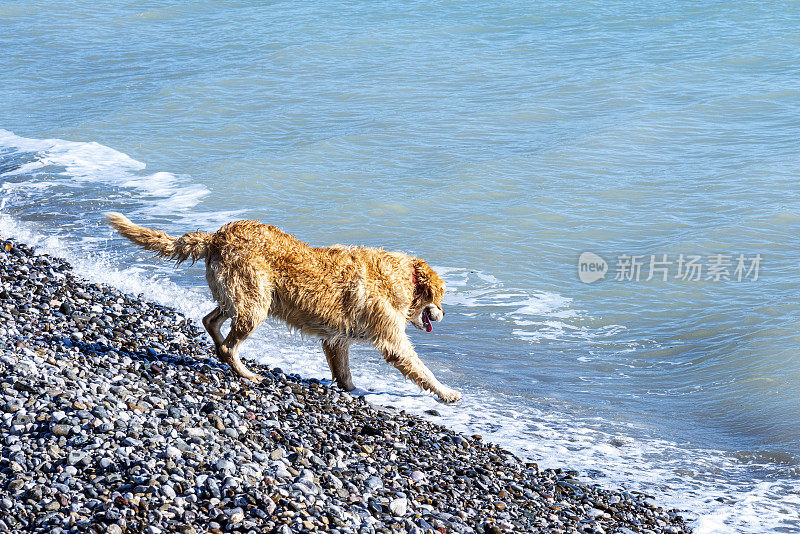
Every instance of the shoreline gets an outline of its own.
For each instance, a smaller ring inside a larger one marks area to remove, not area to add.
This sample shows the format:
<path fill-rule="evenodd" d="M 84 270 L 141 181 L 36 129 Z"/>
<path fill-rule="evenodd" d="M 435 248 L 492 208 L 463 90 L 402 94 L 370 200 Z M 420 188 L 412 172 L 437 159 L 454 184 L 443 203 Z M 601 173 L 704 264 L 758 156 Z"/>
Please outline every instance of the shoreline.
<path fill-rule="evenodd" d="M 75 532 L 360 532 L 576 532 L 599 533 L 662 532 L 673 534 L 691 531 L 677 512 L 655 507 L 644 495 L 603 489 L 581 481 L 575 471 L 543 469 L 475 436 L 464 436 L 422 418 L 375 405 L 317 381 L 247 362 L 266 379 L 259 386 L 237 379 L 216 358 L 204 330 L 169 308 L 128 296 L 113 288 L 87 282 L 74 275 L 66 261 L 35 253 L 21 242 L 0 239 L 0 316 L 0 370 L 3 455 L 0 459 L 0 531 Z"/>

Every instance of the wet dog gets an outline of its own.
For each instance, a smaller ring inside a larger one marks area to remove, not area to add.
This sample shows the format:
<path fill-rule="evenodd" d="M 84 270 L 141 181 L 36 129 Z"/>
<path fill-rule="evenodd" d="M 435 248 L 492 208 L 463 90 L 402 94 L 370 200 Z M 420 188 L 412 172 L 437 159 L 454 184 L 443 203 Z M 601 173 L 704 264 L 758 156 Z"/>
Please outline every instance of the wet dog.
<path fill-rule="evenodd" d="M 106 213 L 110 225 L 122 235 L 143 248 L 180 263 L 186 260 L 205 260 L 207 280 L 217 307 L 202 320 L 214 343 L 218 357 L 241 377 L 253 380 L 262 378 L 245 367 L 238 355 L 240 345 L 268 317 L 279 318 L 305 335 L 319 337 L 336 385 L 347 391 L 354 389 L 349 364 L 349 346 L 356 342 L 369 342 L 382 354 L 384 359 L 421 388 L 433 392 L 444 402 L 454 402 L 462 398 L 459 392 L 440 383 L 419 358 L 404 329 L 409 321 L 417 328 L 432 331 L 432 322 L 441 321 L 444 315 L 442 305 L 445 283 L 425 261 L 402 253 L 373 248 L 336 245 L 329 247 L 312 247 L 274 227 L 255 221 L 230 222 L 213 234 L 194 232 L 178 237 L 134 224 L 121 213 Z M 230 318 L 230 332 L 223 338 L 219 327 Z"/>

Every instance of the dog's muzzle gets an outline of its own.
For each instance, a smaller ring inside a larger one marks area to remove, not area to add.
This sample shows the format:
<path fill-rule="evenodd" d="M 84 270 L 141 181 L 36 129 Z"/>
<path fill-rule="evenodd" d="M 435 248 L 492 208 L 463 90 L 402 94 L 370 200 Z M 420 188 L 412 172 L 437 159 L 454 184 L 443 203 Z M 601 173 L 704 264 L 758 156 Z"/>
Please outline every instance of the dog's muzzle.
<path fill-rule="evenodd" d="M 434 305 L 429 305 L 422 309 L 422 310 L 418 316 L 412 319 L 412 324 L 417 328 L 429 332 L 433 331 L 432 322 L 437 322 L 442 320 L 444 313 L 440 308 Z"/>

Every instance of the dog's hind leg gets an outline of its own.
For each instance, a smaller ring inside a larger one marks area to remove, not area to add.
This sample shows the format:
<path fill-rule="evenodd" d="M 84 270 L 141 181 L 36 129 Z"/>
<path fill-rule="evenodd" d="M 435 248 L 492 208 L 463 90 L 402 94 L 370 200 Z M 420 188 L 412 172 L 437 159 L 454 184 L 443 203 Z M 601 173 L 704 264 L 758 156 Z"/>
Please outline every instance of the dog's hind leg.
<path fill-rule="evenodd" d="M 219 306 L 204 317 L 202 321 L 204 326 L 214 342 L 217 351 L 224 340 L 221 333 L 220 328 L 221 326 L 227 318 L 222 312 L 221 308 Z"/>
<path fill-rule="evenodd" d="M 352 382 L 352 378 L 349 366 L 349 348 L 347 344 L 339 344 L 333 343 L 327 340 L 322 340 L 322 346 L 329 366 L 338 386 L 345 391 L 352 391 L 355 387 Z"/>
<path fill-rule="evenodd" d="M 221 360 L 229 365 L 234 372 L 241 377 L 256 381 L 260 381 L 262 377 L 248 369 L 243 363 L 238 355 L 240 344 L 249 337 L 262 321 L 249 318 L 237 317 L 232 319 L 231 329 L 224 341 L 218 346 L 217 353 Z"/>
<path fill-rule="evenodd" d="M 376 344 L 386 361 L 395 367 L 406 377 L 410 379 L 422 389 L 433 392 L 443 401 L 448 403 L 460 400 L 462 396 L 460 392 L 446 386 L 437 380 L 434 375 L 419 358 L 406 334 L 402 333 L 397 340 L 379 340 Z"/>

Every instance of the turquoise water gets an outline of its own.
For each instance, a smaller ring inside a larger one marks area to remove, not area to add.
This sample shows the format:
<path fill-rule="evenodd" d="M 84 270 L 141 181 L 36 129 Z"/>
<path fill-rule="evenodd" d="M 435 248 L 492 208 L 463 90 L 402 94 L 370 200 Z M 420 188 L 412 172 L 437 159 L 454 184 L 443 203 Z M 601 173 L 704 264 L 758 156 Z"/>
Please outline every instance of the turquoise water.
<path fill-rule="evenodd" d="M 577 467 L 603 484 L 642 489 L 661 502 L 692 511 L 697 532 L 800 532 L 800 376 L 797 236 L 800 230 L 800 3 L 574 3 L 314 3 L 199 2 L 170 8 L 147 2 L 115 4 L 4 1 L 0 6 L 0 165 L 2 229 L 72 258 L 85 274 L 175 305 L 196 318 L 210 307 L 199 267 L 173 270 L 111 235 L 99 213 L 114 208 L 143 223 L 170 231 L 213 230 L 233 218 L 255 218 L 276 225 L 313 244 L 354 243 L 410 251 L 433 263 L 448 281 L 447 318 L 430 336 L 410 333 L 423 358 L 445 382 L 465 391 L 464 403 L 444 408 L 412 389 L 365 347 L 353 357 L 357 384 L 378 402 L 410 409 L 438 408 L 446 424 L 493 438 L 550 466 Z M 305 374 L 327 376 L 316 345 L 265 325 L 248 348 L 251 357 Z M 587 285 L 578 278 L 578 257 L 588 250 L 608 261 L 607 278 Z M 676 279 L 679 256 L 699 255 L 705 268 L 699 281 Z M 641 280 L 613 280 L 624 254 L 643 256 Z M 710 255 L 730 256 L 729 280 L 706 280 Z M 761 258 L 758 275 L 735 280 L 738 255 Z M 650 255 L 671 260 L 667 282 L 658 275 L 647 281 Z"/>

